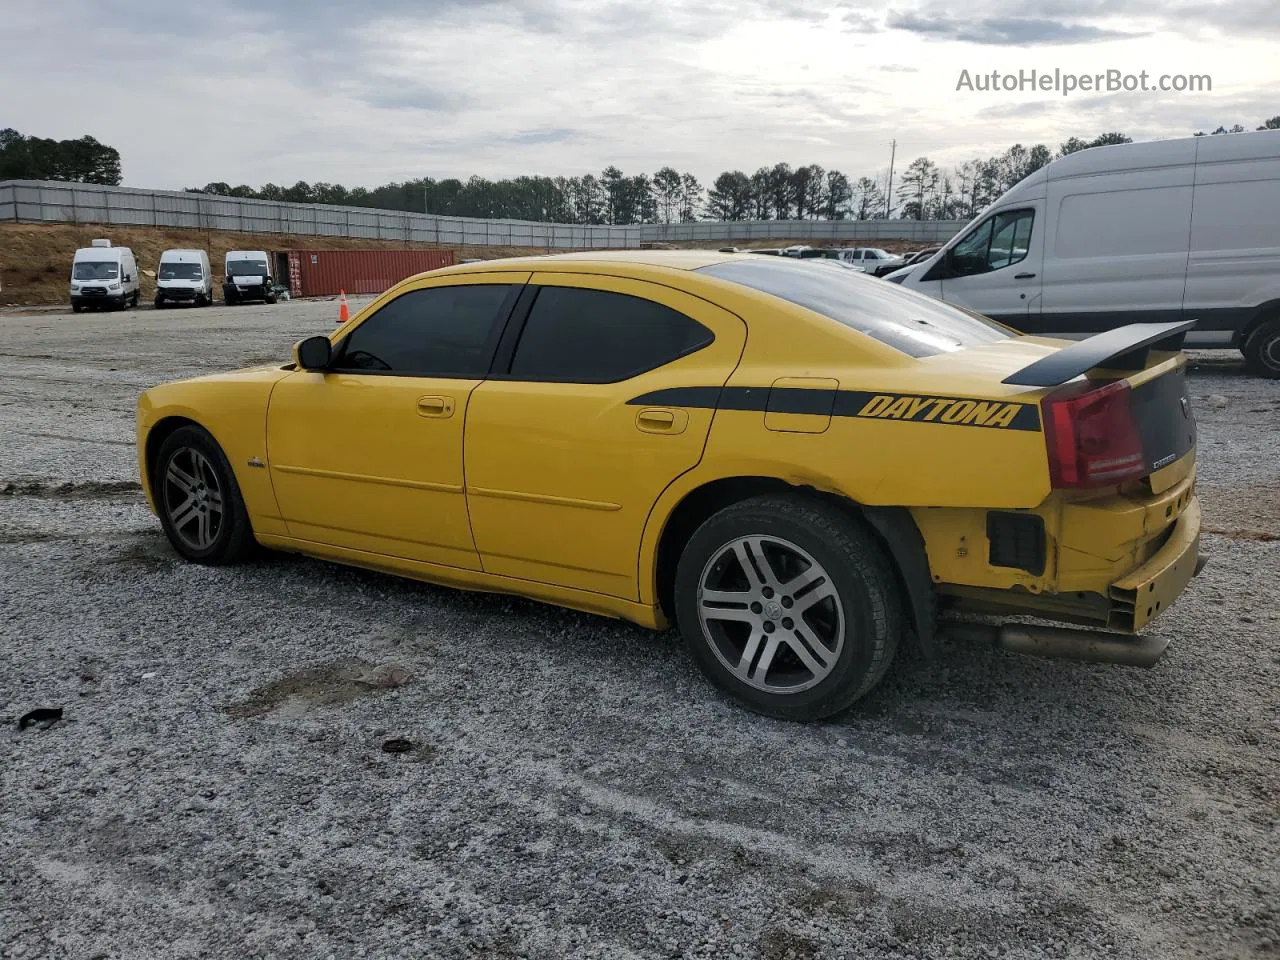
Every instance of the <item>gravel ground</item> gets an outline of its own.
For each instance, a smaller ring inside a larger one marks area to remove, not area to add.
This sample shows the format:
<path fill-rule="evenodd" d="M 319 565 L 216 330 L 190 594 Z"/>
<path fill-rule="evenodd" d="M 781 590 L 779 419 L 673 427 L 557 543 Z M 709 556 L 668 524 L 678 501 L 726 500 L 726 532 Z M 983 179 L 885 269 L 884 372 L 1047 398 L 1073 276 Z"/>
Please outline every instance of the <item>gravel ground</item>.
<path fill-rule="evenodd" d="M 1210 565 L 1154 630 L 1173 637 L 1170 653 L 1153 671 L 1056 663 L 952 644 L 935 663 L 898 662 L 881 689 L 840 721 L 803 727 L 768 721 L 727 705 L 702 682 L 674 637 L 518 600 L 459 593 L 292 557 L 268 556 L 238 569 L 208 569 L 177 562 L 133 484 L 132 415 L 136 393 L 153 382 L 283 356 L 294 339 L 330 328 L 337 305 L 297 301 L 272 307 L 0 318 L 0 734 L 0 955 L 7 957 L 766 957 L 1259 957 L 1280 955 L 1280 710 L 1280 384 L 1249 379 L 1229 356 L 1198 354 L 1191 385 L 1202 427 L 1201 474 Z M 61 723 L 18 731 L 17 718 L 37 706 L 65 708 Z M 409 740 L 407 753 L 382 752 L 387 738 Z"/>

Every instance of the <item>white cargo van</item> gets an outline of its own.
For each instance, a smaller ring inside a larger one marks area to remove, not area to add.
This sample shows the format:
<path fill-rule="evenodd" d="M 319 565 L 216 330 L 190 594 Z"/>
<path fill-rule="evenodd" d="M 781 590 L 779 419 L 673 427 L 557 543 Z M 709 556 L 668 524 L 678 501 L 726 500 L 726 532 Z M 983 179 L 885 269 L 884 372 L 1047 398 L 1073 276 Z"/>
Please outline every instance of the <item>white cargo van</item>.
<path fill-rule="evenodd" d="M 197 306 L 209 306 L 213 300 L 213 279 L 208 255 L 204 250 L 184 249 L 173 249 L 162 252 L 159 262 L 154 303 L 158 309 L 169 303 L 182 302 L 193 303 Z"/>
<path fill-rule="evenodd" d="M 930 259 L 889 275 L 890 280 L 980 312 L 1024 332 L 1077 338 L 1134 322 L 1197 320 L 1186 340 L 1186 346 L 1239 348 L 1252 372 L 1280 379 L 1280 132 L 1267 131 L 1096 147 L 1051 162 L 1010 189 Z"/>
<path fill-rule="evenodd" d="M 271 271 L 271 259 L 265 251 L 239 251 L 233 250 L 226 253 L 223 289 L 224 301 L 229 305 L 252 300 L 260 300 L 275 304 L 274 281 Z"/>
<path fill-rule="evenodd" d="M 87 307 L 96 309 L 109 307 L 120 309 L 137 305 L 139 297 L 139 282 L 137 266 L 132 251 L 126 247 L 113 247 L 107 239 L 94 239 L 90 247 L 77 249 L 74 255 L 69 290 L 70 300 L 73 311 L 77 313 Z"/>

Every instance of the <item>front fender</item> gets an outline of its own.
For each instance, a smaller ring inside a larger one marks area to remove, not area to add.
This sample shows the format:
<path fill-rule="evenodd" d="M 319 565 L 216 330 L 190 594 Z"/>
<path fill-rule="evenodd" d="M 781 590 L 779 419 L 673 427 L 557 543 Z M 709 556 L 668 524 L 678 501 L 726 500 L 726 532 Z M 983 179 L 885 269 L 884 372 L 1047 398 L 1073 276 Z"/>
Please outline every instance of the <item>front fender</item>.
<path fill-rule="evenodd" d="M 157 429 L 165 434 L 185 421 L 193 422 L 209 432 L 228 458 L 256 533 L 285 535 L 285 531 L 268 470 L 255 464 L 267 464 L 266 417 L 272 389 L 289 371 L 278 368 L 259 368 L 254 370 L 165 384 L 147 390 L 139 398 L 137 406 L 137 448 L 140 478 L 150 506 L 155 510 L 149 462 L 150 440 Z"/>

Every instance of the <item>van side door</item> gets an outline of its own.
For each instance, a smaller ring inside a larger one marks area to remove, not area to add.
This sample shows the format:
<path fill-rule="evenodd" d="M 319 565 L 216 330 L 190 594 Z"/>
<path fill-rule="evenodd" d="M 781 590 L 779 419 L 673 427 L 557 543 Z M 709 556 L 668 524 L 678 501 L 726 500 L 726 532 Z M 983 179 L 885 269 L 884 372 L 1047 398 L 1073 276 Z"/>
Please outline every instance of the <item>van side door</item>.
<path fill-rule="evenodd" d="M 1208 346 L 1236 346 L 1245 327 L 1258 315 L 1259 308 L 1280 299 L 1280 136 L 1270 134 L 1246 137 L 1199 137 L 1186 285 L 1183 304 L 1183 319 L 1199 321 L 1186 340 Z"/>
<path fill-rule="evenodd" d="M 1194 164 L 1188 161 L 1049 181 L 1047 198 L 1056 224 L 1047 242 L 1041 332 L 1080 337 L 1136 322 L 1176 321 L 1181 319 L 1190 229 Z"/>

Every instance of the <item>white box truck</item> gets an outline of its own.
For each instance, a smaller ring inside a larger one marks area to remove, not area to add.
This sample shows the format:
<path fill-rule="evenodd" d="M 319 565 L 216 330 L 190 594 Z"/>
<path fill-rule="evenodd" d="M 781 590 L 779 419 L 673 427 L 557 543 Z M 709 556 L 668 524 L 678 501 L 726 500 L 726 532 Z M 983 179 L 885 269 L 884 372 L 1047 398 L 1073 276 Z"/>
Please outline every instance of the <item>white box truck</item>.
<path fill-rule="evenodd" d="M 982 313 L 1026 333 L 1078 338 L 1134 322 L 1196 320 L 1186 346 L 1240 348 L 1254 374 L 1280 379 L 1280 132 L 1264 131 L 1089 148 L 1063 157 L 1036 171 L 1005 193 L 930 259 L 890 274 L 888 279 Z"/>
<path fill-rule="evenodd" d="M 158 310 L 169 303 L 192 303 L 197 306 L 209 306 L 213 301 L 213 280 L 209 258 L 205 250 L 185 249 L 171 249 L 163 252 L 159 260 L 154 305 Z"/>
<path fill-rule="evenodd" d="M 275 304 L 274 281 L 271 271 L 271 259 L 265 251 L 234 250 L 226 252 L 223 294 L 225 303 L 231 305 L 252 300 L 258 300 Z"/>
<path fill-rule="evenodd" d="M 112 246 L 108 239 L 94 239 L 90 247 L 77 249 L 74 254 L 69 289 L 70 302 L 74 313 L 80 313 L 84 308 L 98 309 L 110 308 L 121 309 L 137 305 L 139 297 L 139 281 L 136 261 L 130 248 Z"/>

